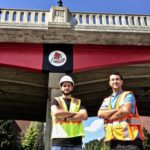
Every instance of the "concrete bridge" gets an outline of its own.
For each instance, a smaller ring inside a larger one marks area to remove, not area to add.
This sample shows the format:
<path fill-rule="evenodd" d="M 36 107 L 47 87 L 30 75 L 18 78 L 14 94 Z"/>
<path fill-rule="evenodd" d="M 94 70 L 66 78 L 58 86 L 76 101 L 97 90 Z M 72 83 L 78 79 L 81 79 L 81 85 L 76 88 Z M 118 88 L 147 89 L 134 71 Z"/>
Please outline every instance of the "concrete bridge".
<path fill-rule="evenodd" d="M 68 9 L 64 7 L 54 6 L 49 11 L 37 10 L 0 9 L 0 119 L 10 119 L 33 120 L 47 122 L 48 126 L 47 131 L 50 125 L 49 110 L 49 102 L 48 98 L 50 99 L 59 94 L 58 82 L 65 67 L 62 67 L 61 74 L 56 71 L 46 70 L 50 73 L 42 73 L 44 49 L 45 45 L 52 47 L 56 50 L 66 46 L 70 46 L 69 52 L 70 54 L 72 49 L 73 56 L 72 71 L 69 72 L 76 82 L 75 90 L 73 94 L 74 96 L 82 99 L 88 111 L 89 116 L 95 116 L 103 98 L 110 94 L 107 77 L 111 71 L 118 71 L 124 75 L 124 89 L 133 91 L 136 97 L 140 115 L 149 116 L 150 114 L 150 31 L 150 15 L 114 14 L 89 13 L 83 12 L 72 12 Z"/>
<path fill-rule="evenodd" d="M 1 35 L 0 42 L 8 42 L 31 43 L 60 43 L 83 44 L 94 44 L 115 45 L 149 45 L 150 43 L 149 39 L 150 27 L 150 16 L 146 15 L 118 14 L 103 14 L 97 13 L 75 12 L 71 12 L 65 7 L 54 6 L 48 11 L 32 10 L 4 9 L 0 9 L 0 21 Z"/>

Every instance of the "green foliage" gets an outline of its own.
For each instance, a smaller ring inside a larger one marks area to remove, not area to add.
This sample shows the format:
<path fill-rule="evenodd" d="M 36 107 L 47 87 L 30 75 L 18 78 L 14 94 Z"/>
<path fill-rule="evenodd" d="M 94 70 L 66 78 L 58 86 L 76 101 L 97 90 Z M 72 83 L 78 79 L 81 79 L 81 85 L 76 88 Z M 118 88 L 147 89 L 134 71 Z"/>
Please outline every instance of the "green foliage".
<path fill-rule="evenodd" d="M 22 139 L 22 146 L 23 150 L 36 150 L 37 149 L 38 141 L 38 137 L 40 133 L 38 127 L 38 123 L 36 122 L 31 122 Z"/>
<path fill-rule="evenodd" d="M 108 145 L 104 145 L 99 149 L 102 150 L 110 150 L 110 148 L 109 143 Z"/>
<path fill-rule="evenodd" d="M 34 150 L 42 150 L 43 148 L 43 142 L 42 144 L 43 138 L 43 133 L 42 135 L 43 128 L 42 124 L 36 122 L 32 122 L 28 128 L 25 133 L 22 137 L 22 139 L 20 139 L 20 132 L 17 132 L 13 127 L 13 120 L 0 120 L 0 150 Z"/>
<path fill-rule="evenodd" d="M 85 145 L 83 149 L 86 150 L 110 150 L 110 149 L 109 145 L 105 145 L 104 143 L 104 139 L 99 140 L 95 139 L 95 140 L 90 141 L 87 143 L 85 143 Z"/>
<path fill-rule="evenodd" d="M 11 129 L 11 125 L 12 121 L 8 120 L 0 120 L 0 149 L 3 149 L 1 150 L 5 149 L 9 149 L 11 145 L 12 134 Z"/>
<path fill-rule="evenodd" d="M 91 140 L 93 141 L 89 141 L 89 142 L 85 144 L 85 146 L 84 150 L 100 150 L 100 144 L 99 140 Z"/>
<path fill-rule="evenodd" d="M 19 137 L 18 133 L 17 135 L 14 134 L 17 134 L 12 131 L 14 131 L 12 126 L 13 122 L 13 120 L 0 120 L 0 150 L 11 150 L 9 149 L 14 150 L 18 150 L 20 145 L 19 144 L 18 139 L 19 141 Z"/>
<path fill-rule="evenodd" d="M 143 127 L 143 132 L 145 137 L 144 144 L 144 149 L 146 150 L 150 150 L 150 133 L 144 128 Z"/>

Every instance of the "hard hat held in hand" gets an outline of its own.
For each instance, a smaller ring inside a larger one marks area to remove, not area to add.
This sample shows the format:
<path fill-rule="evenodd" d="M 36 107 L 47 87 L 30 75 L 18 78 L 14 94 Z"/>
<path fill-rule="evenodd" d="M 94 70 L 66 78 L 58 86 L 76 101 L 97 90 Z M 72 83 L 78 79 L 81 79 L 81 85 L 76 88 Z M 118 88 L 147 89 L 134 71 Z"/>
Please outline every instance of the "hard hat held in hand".
<path fill-rule="evenodd" d="M 72 78 L 70 76 L 66 75 L 64 76 L 60 79 L 59 85 L 61 86 L 63 82 L 71 82 L 73 85 L 74 87 L 74 82 Z"/>

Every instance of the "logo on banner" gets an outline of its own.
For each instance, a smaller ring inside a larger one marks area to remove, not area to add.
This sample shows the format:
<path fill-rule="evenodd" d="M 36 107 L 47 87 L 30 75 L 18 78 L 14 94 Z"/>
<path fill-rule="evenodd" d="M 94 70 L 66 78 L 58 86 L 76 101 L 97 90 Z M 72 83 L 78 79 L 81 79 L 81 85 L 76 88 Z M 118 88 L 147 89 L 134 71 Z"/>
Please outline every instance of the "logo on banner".
<path fill-rule="evenodd" d="M 50 53 L 48 58 L 50 63 L 54 66 L 61 66 L 65 64 L 67 60 L 67 58 L 64 52 L 58 50 L 54 50 L 56 51 L 53 51 Z"/>

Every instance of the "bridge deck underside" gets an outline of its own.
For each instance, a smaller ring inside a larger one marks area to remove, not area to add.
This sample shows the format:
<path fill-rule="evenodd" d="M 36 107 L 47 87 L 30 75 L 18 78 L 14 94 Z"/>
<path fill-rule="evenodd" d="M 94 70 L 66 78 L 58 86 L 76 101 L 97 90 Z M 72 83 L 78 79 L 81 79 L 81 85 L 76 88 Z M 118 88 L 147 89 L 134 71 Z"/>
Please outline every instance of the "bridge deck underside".
<path fill-rule="evenodd" d="M 43 74 L 30 72 L 26 70 L 12 69 L 13 68 L 0 67 L 0 119 L 30 120 L 45 121 L 46 115 L 46 103 L 48 96 L 48 74 Z M 104 97 L 108 96 L 112 92 L 108 85 L 108 74 L 115 71 L 119 71 L 124 77 L 124 89 L 133 91 L 137 100 L 137 105 L 139 110 L 139 114 L 145 116 L 150 116 L 150 64 L 139 64 L 137 65 L 133 65 L 123 66 L 115 68 L 100 69 L 71 74 L 73 77 L 76 83 L 75 89 L 73 95 L 74 97 L 81 98 L 83 103 L 87 109 L 89 116 L 96 116 L 99 108 L 101 104 Z"/>

